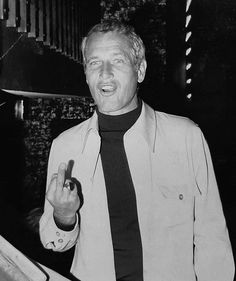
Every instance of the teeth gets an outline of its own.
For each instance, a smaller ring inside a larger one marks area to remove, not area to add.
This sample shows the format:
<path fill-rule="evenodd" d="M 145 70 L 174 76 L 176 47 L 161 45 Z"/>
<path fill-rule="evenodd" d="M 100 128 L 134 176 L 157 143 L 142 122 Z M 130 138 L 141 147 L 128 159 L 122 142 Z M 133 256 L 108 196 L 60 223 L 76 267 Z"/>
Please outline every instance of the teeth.
<path fill-rule="evenodd" d="M 106 85 L 102 87 L 102 90 L 105 91 L 113 91 L 114 89 L 114 87 L 110 85 Z"/>

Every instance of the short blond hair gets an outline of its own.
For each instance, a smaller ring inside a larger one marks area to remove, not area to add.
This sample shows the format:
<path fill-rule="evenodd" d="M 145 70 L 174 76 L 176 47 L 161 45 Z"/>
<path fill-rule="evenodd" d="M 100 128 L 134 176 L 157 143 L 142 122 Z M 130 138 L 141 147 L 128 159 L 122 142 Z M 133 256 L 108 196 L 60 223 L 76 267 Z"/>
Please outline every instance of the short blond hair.
<path fill-rule="evenodd" d="M 129 40 L 131 47 L 131 56 L 133 60 L 134 65 L 138 68 L 140 64 L 145 58 L 145 47 L 143 42 L 139 35 L 137 35 L 133 27 L 117 20 L 104 20 L 104 21 L 92 27 L 82 41 L 81 48 L 83 58 L 83 62 L 84 68 L 86 65 L 86 50 L 89 37 L 96 33 L 104 33 L 113 32 L 113 31 L 123 35 Z"/>

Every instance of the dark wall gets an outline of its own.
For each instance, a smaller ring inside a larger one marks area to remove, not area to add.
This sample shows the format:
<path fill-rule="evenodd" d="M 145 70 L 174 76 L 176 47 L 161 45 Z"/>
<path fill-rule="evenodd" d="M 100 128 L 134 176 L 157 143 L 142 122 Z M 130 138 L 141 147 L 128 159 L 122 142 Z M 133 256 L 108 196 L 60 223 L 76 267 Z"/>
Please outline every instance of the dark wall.
<path fill-rule="evenodd" d="M 234 250 L 236 254 L 236 228 L 235 224 L 236 202 L 234 192 L 236 185 L 236 178 L 235 174 L 236 162 L 236 131 L 234 130 L 236 118 L 235 108 L 236 104 L 236 67 L 236 2 L 232 0 L 226 1 L 220 1 L 216 0 L 210 1 L 203 0 L 199 1 L 192 1 L 193 7 L 192 6 L 193 20 L 192 26 L 193 34 L 193 51 L 192 55 L 193 69 L 192 99 L 188 104 L 188 115 L 196 122 L 200 125 L 206 137 L 210 147 L 224 210 Z"/>

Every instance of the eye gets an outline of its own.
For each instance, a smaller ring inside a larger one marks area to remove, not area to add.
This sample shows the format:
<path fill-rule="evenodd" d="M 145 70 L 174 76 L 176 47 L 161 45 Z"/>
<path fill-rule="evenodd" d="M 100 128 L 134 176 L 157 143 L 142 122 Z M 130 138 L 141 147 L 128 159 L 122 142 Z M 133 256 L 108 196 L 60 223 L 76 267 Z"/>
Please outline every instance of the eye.
<path fill-rule="evenodd" d="M 97 60 L 93 60 L 88 63 L 88 64 L 90 67 L 94 67 L 100 65 L 101 61 Z"/>
<path fill-rule="evenodd" d="M 125 60 L 122 58 L 116 58 L 115 60 L 114 58 L 114 63 L 117 64 L 121 64 L 125 63 Z"/>

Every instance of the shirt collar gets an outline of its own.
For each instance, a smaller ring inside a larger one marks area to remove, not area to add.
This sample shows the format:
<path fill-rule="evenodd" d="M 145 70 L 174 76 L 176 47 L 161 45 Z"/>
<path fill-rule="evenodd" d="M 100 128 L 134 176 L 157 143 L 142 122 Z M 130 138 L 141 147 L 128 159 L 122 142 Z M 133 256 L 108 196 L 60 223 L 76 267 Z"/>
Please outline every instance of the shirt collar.
<path fill-rule="evenodd" d="M 153 153 L 154 151 L 155 153 L 155 146 L 157 135 L 157 128 L 156 115 L 154 110 L 144 102 L 142 100 L 142 109 L 141 113 L 139 117 L 135 123 L 126 133 L 134 131 L 135 132 L 141 135 L 145 140 L 149 146 Z M 83 152 L 86 145 L 88 139 L 91 134 L 95 134 L 99 137 L 98 128 L 98 117 L 96 111 L 95 111 L 90 119 L 88 120 L 88 124 L 86 128 L 85 137 L 84 135 Z"/>

